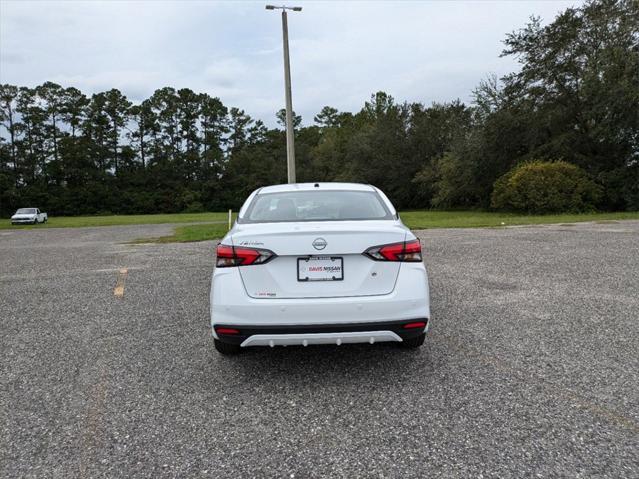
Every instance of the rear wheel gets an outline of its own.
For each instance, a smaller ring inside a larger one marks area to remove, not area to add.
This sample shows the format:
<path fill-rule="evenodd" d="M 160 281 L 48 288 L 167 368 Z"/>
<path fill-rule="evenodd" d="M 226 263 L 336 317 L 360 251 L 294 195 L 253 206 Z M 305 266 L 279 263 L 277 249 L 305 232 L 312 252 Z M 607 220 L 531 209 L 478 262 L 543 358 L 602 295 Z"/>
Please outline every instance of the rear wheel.
<path fill-rule="evenodd" d="M 214 339 L 214 344 L 217 351 L 222 354 L 227 355 L 235 355 L 240 353 L 241 349 L 240 345 L 227 343 L 217 340 L 219 339 Z"/>
<path fill-rule="evenodd" d="M 423 345 L 423 344 L 425 340 L 425 333 L 422 333 L 422 334 L 416 337 L 405 339 L 404 338 L 403 342 L 399 343 L 401 348 L 408 349 L 413 349 L 418 348 Z"/>

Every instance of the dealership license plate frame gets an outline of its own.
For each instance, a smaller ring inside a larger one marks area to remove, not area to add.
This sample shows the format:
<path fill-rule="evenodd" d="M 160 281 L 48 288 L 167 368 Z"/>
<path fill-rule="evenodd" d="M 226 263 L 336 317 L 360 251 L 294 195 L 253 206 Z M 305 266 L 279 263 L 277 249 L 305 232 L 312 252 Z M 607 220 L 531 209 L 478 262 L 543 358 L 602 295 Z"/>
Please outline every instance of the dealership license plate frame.
<path fill-rule="evenodd" d="M 301 257 L 297 258 L 297 280 L 300 282 L 315 282 L 338 281 L 343 281 L 344 275 L 343 257 L 339 256 L 311 255 L 312 256 Z M 322 261 L 325 265 L 329 260 L 332 265 L 335 261 L 339 261 L 340 271 L 340 276 L 327 276 L 311 277 L 307 276 L 303 277 L 300 274 L 300 265 L 302 262 L 309 263 L 312 261 Z"/>

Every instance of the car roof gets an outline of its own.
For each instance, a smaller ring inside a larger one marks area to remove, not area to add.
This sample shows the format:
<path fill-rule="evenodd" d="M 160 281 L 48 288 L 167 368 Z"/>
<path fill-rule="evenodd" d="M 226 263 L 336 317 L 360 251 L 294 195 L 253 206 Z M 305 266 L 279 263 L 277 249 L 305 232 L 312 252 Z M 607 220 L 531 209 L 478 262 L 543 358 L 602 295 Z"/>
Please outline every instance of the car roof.
<path fill-rule="evenodd" d="M 323 190 L 338 191 L 375 191 L 374 187 L 370 185 L 355 183 L 325 182 L 320 182 L 316 183 L 304 183 L 284 184 L 268 186 L 261 188 L 256 194 L 262 194 L 283 192 L 306 191 L 319 191 Z"/>

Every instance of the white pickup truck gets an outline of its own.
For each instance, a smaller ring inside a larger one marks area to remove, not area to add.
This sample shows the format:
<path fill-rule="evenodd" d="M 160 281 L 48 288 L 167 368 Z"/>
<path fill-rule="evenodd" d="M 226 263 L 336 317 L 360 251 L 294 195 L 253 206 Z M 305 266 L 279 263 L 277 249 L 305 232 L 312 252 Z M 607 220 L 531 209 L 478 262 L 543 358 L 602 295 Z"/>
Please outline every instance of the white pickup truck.
<path fill-rule="evenodd" d="M 19 208 L 16 212 L 11 218 L 11 224 L 31 224 L 46 223 L 48 219 L 47 213 L 42 212 L 37 208 Z"/>

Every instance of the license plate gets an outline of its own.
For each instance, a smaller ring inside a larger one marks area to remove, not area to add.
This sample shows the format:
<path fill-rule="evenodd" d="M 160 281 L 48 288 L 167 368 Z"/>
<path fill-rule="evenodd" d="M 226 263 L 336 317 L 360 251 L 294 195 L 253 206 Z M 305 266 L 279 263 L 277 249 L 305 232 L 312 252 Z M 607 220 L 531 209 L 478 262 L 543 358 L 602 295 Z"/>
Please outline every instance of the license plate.
<path fill-rule="evenodd" d="M 319 256 L 312 256 L 297 259 L 297 269 L 298 281 L 338 281 L 343 280 L 343 257 Z"/>

